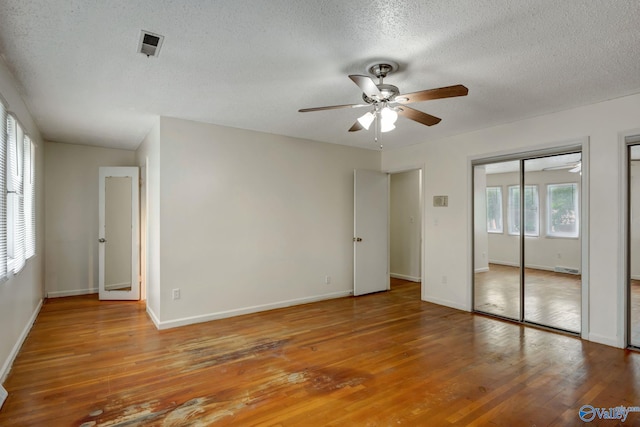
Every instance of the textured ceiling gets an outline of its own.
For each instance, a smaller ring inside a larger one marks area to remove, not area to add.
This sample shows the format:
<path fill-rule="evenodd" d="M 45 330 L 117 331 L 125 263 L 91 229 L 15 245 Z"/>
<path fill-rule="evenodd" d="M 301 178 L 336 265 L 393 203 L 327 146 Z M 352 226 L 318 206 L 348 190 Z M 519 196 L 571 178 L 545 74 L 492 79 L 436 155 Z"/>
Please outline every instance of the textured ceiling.
<path fill-rule="evenodd" d="M 408 92 L 462 83 L 470 89 L 467 97 L 421 102 L 411 106 L 444 119 L 431 128 L 400 118 L 395 131 L 383 135 L 384 148 L 390 149 L 640 92 L 640 2 L 636 0 L 565 0 L 561 1 L 519 0 L 494 1 L 410 0 L 325 1 L 319 0 L 237 0 L 199 1 L 121 0 L 99 1 L 73 0 L 1 0 L 0 5 L 0 52 L 19 82 L 25 99 L 46 140 L 134 149 L 149 131 L 154 117 L 163 115 L 346 145 L 374 148 L 372 132 L 346 132 L 363 110 L 356 109 L 298 113 L 299 108 L 360 102 L 361 91 L 346 75 L 365 73 L 365 66 L 378 58 L 394 59 L 402 68 L 384 81 Z M 150 59 L 136 52 L 141 29 L 166 36 L 159 57 Z"/>

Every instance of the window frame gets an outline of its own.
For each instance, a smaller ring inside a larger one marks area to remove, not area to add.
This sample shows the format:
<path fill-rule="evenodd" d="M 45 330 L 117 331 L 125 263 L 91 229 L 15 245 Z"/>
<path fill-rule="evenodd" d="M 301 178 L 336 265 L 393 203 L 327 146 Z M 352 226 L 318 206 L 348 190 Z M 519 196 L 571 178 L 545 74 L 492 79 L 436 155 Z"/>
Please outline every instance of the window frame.
<path fill-rule="evenodd" d="M 0 263 L 6 266 L 5 279 L 20 272 L 25 266 L 28 259 L 34 256 L 36 251 L 35 160 L 36 146 L 25 131 L 16 117 L 11 113 L 7 111 L 5 123 L 6 138 L 2 147 L 5 157 L 5 161 L 0 167 L 0 171 L 5 179 L 4 216 L 6 223 L 3 235 L 0 236 L 6 246 L 5 256 L 0 255 Z"/>
<path fill-rule="evenodd" d="M 564 183 L 552 183 L 546 184 L 546 210 L 546 236 L 552 238 L 576 239 L 580 237 L 580 218 L 579 185 L 575 182 L 566 182 Z M 573 187 L 575 220 L 575 231 L 570 233 L 564 232 L 555 232 L 551 230 L 552 226 L 552 188 L 556 187 Z"/>
<path fill-rule="evenodd" d="M 520 236 L 520 229 L 515 229 L 515 225 L 519 224 L 521 216 L 519 208 L 516 212 L 514 209 L 514 198 L 519 207 L 520 201 L 520 185 L 509 185 L 507 188 L 507 231 L 510 236 Z M 537 184 L 530 184 L 528 185 L 524 185 L 525 203 L 526 204 L 527 190 L 534 190 L 535 199 L 535 233 L 527 232 L 526 228 L 527 218 L 527 213 L 525 210 L 525 224 L 524 237 L 540 237 L 540 198 Z M 518 189 L 518 193 L 517 197 L 512 197 L 512 191 Z"/>
<path fill-rule="evenodd" d="M 486 206 L 487 232 L 493 234 L 504 234 L 504 214 L 502 190 L 502 186 L 498 185 L 499 186 L 487 186 L 485 190 L 486 196 Z M 498 202 L 497 200 L 499 215 L 500 216 L 499 221 L 500 225 L 499 228 L 494 229 L 490 229 L 489 224 L 490 217 L 489 216 L 489 190 L 497 190 L 497 194 Z"/>

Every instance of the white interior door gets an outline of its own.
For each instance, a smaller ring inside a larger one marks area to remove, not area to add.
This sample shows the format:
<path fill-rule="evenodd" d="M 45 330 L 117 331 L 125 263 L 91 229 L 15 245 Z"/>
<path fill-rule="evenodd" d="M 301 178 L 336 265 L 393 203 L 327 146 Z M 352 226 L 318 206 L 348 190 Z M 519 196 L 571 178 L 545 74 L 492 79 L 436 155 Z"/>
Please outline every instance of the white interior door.
<path fill-rule="evenodd" d="M 99 175 L 99 299 L 104 300 L 140 300 L 139 262 L 139 172 L 137 167 L 100 167 Z"/>
<path fill-rule="evenodd" d="M 354 170 L 354 296 L 389 290 L 389 222 L 388 218 L 389 206 L 389 177 L 387 173 L 365 170 Z"/>

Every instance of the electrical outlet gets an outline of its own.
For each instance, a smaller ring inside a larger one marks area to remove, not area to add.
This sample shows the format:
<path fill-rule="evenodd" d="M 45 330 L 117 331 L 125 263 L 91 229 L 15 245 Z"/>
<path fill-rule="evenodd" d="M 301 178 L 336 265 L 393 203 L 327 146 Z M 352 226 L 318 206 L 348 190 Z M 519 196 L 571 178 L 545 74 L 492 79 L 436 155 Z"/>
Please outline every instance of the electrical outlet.
<path fill-rule="evenodd" d="M 325 284 L 331 284 L 331 276 L 327 275 L 325 277 Z"/>
<path fill-rule="evenodd" d="M 181 298 L 180 289 L 178 288 L 172 290 L 172 296 L 173 300 L 177 300 Z"/>

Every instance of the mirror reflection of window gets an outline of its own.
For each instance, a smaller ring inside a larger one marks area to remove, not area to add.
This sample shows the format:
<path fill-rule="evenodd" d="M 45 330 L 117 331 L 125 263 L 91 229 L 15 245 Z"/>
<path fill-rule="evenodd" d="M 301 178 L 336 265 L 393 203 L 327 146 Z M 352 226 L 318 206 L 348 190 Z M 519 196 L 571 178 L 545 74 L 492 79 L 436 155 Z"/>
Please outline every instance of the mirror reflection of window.
<path fill-rule="evenodd" d="M 487 199 L 486 203 L 487 211 L 487 232 L 492 233 L 502 233 L 503 231 L 502 193 L 502 187 L 498 186 L 494 187 L 486 187 Z"/>

